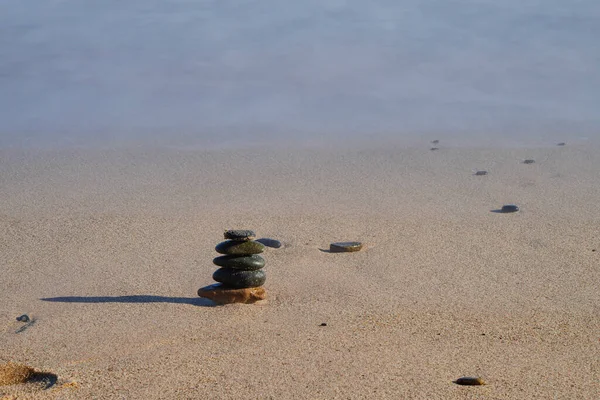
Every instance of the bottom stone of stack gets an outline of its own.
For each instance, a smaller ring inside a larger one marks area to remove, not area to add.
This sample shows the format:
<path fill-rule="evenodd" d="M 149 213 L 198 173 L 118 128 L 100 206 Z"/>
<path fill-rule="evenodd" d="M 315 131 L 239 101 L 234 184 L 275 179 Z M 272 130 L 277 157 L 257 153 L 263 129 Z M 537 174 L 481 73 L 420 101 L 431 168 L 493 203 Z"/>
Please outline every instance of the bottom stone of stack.
<path fill-rule="evenodd" d="M 266 299 L 266 290 L 262 287 L 243 288 L 239 289 L 233 288 L 220 284 L 214 284 L 199 289 L 198 294 L 200 297 L 209 299 L 218 304 L 243 303 L 246 304 L 254 303 L 258 301 Z"/>

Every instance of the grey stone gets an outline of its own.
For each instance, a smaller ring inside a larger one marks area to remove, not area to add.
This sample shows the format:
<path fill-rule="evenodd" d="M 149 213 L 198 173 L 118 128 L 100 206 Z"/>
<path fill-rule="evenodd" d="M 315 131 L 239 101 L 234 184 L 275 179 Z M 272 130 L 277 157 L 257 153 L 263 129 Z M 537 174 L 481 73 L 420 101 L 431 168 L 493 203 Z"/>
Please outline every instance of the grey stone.
<path fill-rule="evenodd" d="M 250 271 L 254 270 L 258 270 L 264 267 L 265 263 L 265 259 L 258 255 L 240 256 L 225 255 L 225 256 L 216 257 L 213 261 L 215 265 L 226 268 L 231 268 L 241 270 L 246 270 Z"/>
<path fill-rule="evenodd" d="M 517 205 L 511 204 L 509 205 L 505 205 L 501 208 L 500 212 L 505 213 L 510 213 L 519 211 L 519 207 Z"/>
<path fill-rule="evenodd" d="M 17 321 L 22 322 L 30 322 L 30 319 L 28 315 L 26 314 L 24 314 L 16 318 Z"/>
<path fill-rule="evenodd" d="M 246 288 L 262 286 L 266 280 L 266 273 L 262 270 L 251 271 L 239 270 L 231 268 L 220 268 L 214 272 L 213 277 L 214 280 L 232 288 Z"/>
<path fill-rule="evenodd" d="M 330 246 L 330 252 L 338 253 L 341 252 L 356 252 L 362 249 L 362 245 L 363 246 L 361 242 L 337 242 L 335 243 L 331 243 Z"/>
<path fill-rule="evenodd" d="M 475 175 L 478 176 L 483 176 L 488 174 L 488 172 L 484 170 L 479 170 L 475 172 Z"/>
<path fill-rule="evenodd" d="M 527 159 L 522 162 L 525 164 L 531 164 L 535 163 L 535 160 L 531 159 Z"/>
<path fill-rule="evenodd" d="M 224 232 L 224 239 L 239 240 L 253 240 L 256 236 L 254 231 L 250 230 L 228 230 Z"/>
<path fill-rule="evenodd" d="M 215 249 L 218 253 L 228 255 L 249 255 L 263 253 L 265 246 L 261 243 L 255 241 L 247 240 L 242 241 L 234 240 L 228 240 L 230 241 L 225 241 L 218 244 Z"/>
<path fill-rule="evenodd" d="M 266 238 L 260 238 L 262 239 L 257 239 L 256 241 L 268 247 L 275 248 L 280 248 L 282 245 L 283 244 L 279 241 L 274 239 Z"/>

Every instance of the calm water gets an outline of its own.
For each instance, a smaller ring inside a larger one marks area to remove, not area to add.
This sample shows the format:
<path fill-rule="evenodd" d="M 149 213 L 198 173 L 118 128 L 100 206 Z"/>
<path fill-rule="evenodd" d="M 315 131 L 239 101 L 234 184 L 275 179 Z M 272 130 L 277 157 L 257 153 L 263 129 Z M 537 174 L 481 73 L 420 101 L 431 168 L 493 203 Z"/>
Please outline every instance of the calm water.
<path fill-rule="evenodd" d="M 142 143 L 179 146 L 235 146 L 247 143 L 322 143 L 335 141 L 438 138 L 448 142 L 508 138 L 516 143 L 556 140 L 584 140 L 600 133 L 600 0 L 378 0 L 370 1 L 318 0 L 289 1 L 275 0 L 0 0 L 0 146 L 109 146 Z"/>

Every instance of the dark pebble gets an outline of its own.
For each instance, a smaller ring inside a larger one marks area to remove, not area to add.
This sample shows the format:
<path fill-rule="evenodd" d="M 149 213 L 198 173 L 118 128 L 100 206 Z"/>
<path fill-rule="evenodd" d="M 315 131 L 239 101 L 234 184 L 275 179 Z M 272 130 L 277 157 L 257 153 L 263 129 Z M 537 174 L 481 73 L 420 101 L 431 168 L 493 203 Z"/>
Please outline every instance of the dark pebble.
<path fill-rule="evenodd" d="M 213 263 L 218 266 L 227 268 L 231 268 L 241 270 L 245 270 L 249 271 L 258 270 L 264 267 L 266 261 L 261 256 L 257 255 L 243 256 L 239 256 L 225 255 L 213 259 Z"/>
<path fill-rule="evenodd" d="M 519 211 L 519 207 L 516 205 L 512 205 L 505 205 L 502 207 L 500 211 L 503 213 L 510 213 Z"/>
<path fill-rule="evenodd" d="M 561 142 L 556 145 L 558 146 L 564 146 L 567 144 L 565 142 Z"/>
<path fill-rule="evenodd" d="M 279 241 L 274 239 L 266 238 L 260 238 L 262 239 L 257 239 L 256 241 L 268 247 L 274 248 L 278 248 L 282 247 L 282 243 Z"/>
<path fill-rule="evenodd" d="M 249 240 L 245 241 L 233 240 L 228 240 L 230 241 L 225 241 L 218 244 L 215 249 L 218 253 L 228 255 L 249 255 L 263 253 L 265 246 L 261 243 L 254 241 Z"/>
<path fill-rule="evenodd" d="M 476 171 L 475 175 L 478 176 L 483 176 L 488 174 L 488 172 L 484 170 L 478 170 L 480 171 Z"/>
<path fill-rule="evenodd" d="M 527 159 L 522 162 L 525 164 L 531 164 L 535 163 L 535 160 L 531 159 Z"/>
<path fill-rule="evenodd" d="M 473 386 L 480 385 L 485 385 L 485 381 L 482 378 L 478 377 L 461 377 L 456 380 L 455 383 L 459 385 L 469 385 Z"/>
<path fill-rule="evenodd" d="M 16 318 L 17 321 L 22 322 L 30 322 L 30 319 L 28 315 L 24 314 Z"/>
<path fill-rule="evenodd" d="M 229 268 L 220 268 L 214 272 L 213 277 L 214 280 L 232 288 L 249 288 L 262 286 L 266 280 L 266 274 L 263 270 L 249 271 L 240 270 Z"/>
<path fill-rule="evenodd" d="M 440 149 L 437 147 L 433 147 L 429 149 L 432 151 L 436 151 Z"/>
<path fill-rule="evenodd" d="M 343 252 L 356 252 L 362 249 L 362 245 L 363 246 L 361 242 L 337 242 L 335 243 L 331 243 L 330 246 L 330 252 L 336 253 Z"/>
<path fill-rule="evenodd" d="M 321 323 L 320 326 L 327 326 L 327 323 Z"/>
<path fill-rule="evenodd" d="M 255 238 L 255 232 L 251 230 L 228 230 L 224 232 L 224 239 L 239 240 L 251 240 Z"/>

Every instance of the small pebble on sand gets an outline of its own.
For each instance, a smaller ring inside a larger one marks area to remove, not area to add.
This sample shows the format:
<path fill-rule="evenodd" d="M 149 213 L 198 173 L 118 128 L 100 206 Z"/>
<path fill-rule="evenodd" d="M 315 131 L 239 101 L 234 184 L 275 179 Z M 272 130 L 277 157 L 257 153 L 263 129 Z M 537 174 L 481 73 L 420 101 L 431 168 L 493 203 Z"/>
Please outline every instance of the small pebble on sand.
<path fill-rule="evenodd" d="M 467 385 L 472 386 L 485 385 L 485 381 L 482 378 L 478 377 L 461 377 L 456 380 L 455 383 L 459 385 Z"/>
<path fill-rule="evenodd" d="M 505 213 L 511 213 L 519 211 L 519 207 L 518 206 L 513 204 L 508 204 L 510 205 L 505 205 L 501 208 L 500 212 Z"/>
<path fill-rule="evenodd" d="M 16 318 L 17 321 L 22 322 L 30 322 L 30 320 L 31 320 L 27 314 L 24 314 Z"/>

